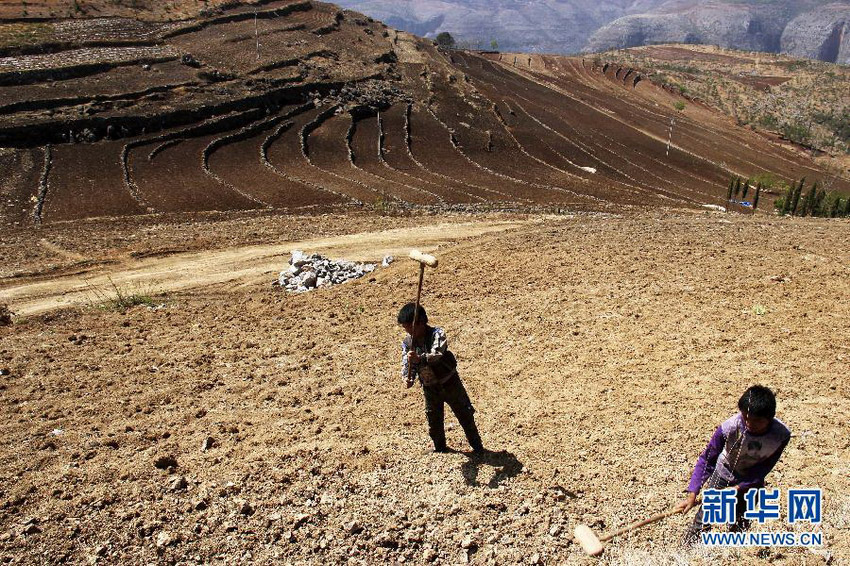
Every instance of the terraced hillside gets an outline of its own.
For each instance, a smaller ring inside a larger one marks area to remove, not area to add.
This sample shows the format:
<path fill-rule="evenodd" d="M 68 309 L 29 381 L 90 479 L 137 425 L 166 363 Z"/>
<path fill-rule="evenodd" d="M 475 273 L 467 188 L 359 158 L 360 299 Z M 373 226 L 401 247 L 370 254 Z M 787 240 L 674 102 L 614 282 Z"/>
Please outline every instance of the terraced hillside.
<path fill-rule="evenodd" d="M 20 227 L 92 217 L 228 210 L 272 209 L 292 212 L 353 207 L 559 207 L 593 209 L 632 206 L 723 204 L 728 178 L 769 173 L 786 180 L 823 175 L 806 156 L 735 125 L 726 116 L 694 103 L 679 111 L 680 96 L 642 79 L 639 71 L 577 58 L 438 51 L 432 44 L 329 4 L 300 0 L 279 0 L 231 6 L 193 19 L 163 22 L 110 18 L 0 23 L 0 196 L 0 223 Z M 836 189 L 850 187 L 842 178 Z"/>
<path fill-rule="evenodd" d="M 612 52 L 599 57 L 644 70 L 651 75 L 653 81 L 678 89 L 689 97 L 703 101 L 733 117 L 737 123 L 771 132 L 837 158 L 850 157 L 850 74 L 850 67 L 765 53 L 736 51 L 710 46 L 682 45 L 657 45 Z M 850 166 L 850 159 L 843 160 Z"/>

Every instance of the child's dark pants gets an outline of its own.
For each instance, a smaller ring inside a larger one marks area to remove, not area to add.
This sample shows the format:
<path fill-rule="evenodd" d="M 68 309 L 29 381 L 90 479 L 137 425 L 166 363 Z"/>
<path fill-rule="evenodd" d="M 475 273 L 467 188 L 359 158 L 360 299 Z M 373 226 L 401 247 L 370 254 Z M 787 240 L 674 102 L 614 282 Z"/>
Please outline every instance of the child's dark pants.
<path fill-rule="evenodd" d="M 483 445 L 474 420 L 474 409 L 467 393 L 458 375 L 454 374 L 447 382 L 440 384 L 423 386 L 426 414 L 429 430 L 429 434 L 434 443 L 435 451 L 445 451 L 447 447 L 444 423 L 444 403 L 449 405 L 464 431 L 470 446 L 475 450 L 483 450 Z"/>
<path fill-rule="evenodd" d="M 691 525 L 683 538 L 683 544 L 690 546 L 700 541 L 701 533 L 711 530 L 711 525 L 703 523 L 703 505 L 697 506 L 697 512 Z M 728 527 L 730 531 L 742 531 L 747 530 L 750 526 L 750 521 L 744 518 L 744 514 L 746 510 L 746 505 L 745 494 L 750 490 L 740 490 L 737 492 L 736 513 L 736 522 Z M 731 486 L 729 482 L 714 474 L 707 482 L 707 487 L 714 489 L 724 489 Z M 751 489 L 757 489 L 764 485 L 758 485 Z"/>

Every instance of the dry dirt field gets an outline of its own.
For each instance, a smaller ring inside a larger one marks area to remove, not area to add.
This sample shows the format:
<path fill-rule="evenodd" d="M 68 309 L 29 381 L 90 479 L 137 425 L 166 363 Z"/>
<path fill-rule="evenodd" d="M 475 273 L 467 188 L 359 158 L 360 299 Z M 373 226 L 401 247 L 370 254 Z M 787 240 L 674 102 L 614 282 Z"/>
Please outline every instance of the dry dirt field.
<path fill-rule="evenodd" d="M 779 398 L 778 414 L 793 430 L 792 442 L 768 481 L 775 487 L 823 487 L 825 547 L 818 553 L 791 549 L 702 552 L 675 549 L 687 520 L 678 516 L 619 539 L 600 561 L 604 564 L 847 564 L 850 559 L 850 447 L 848 443 L 850 330 L 850 222 L 684 211 L 563 216 L 490 215 L 476 220 L 499 231 L 468 230 L 469 217 L 328 217 L 325 235 L 298 219 L 260 215 L 210 222 L 206 230 L 181 225 L 145 227 L 162 260 L 176 258 L 168 246 L 203 255 L 324 236 L 369 233 L 375 253 L 414 244 L 425 226 L 451 222 L 425 243 L 441 257 L 441 266 L 427 274 L 424 301 L 433 322 L 446 328 L 491 455 L 471 455 L 453 418 L 448 417 L 451 454 L 429 454 L 421 391 L 403 389 L 397 361 L 402 334 L 394 322 L 397 309 L 414 295 L 417 271 L 412 261 L 399 261 L 355 282 L 300 295 L 283 295 L 270 274 L 168 291 L 149 306 L 120 311 L 83 307 L 47 311 L 0 328 L 0 564 L 457 564 L 596 564 L 572 542 L 572 528 L 582 521 L 601 533 L 665 509 L 681 498 L 694 461 L 716 426 L 735 411 L 738 395 L 753 382 L 772 386 Z M 134 268 L 133 246 L 94 221 L 69 230 L 21 236 L 20 249 L 40 248 L 0 282 L 0 303 L 13 287 L 42 281 L 50 269 L 71 277 L 75 254 L 93 261 L 82 268 L 117 277 Z M 58 259 L 48 253 L 50 244 L 73 255 Z M 341 256 L 349 250 L 343 240 L 330 249 Z M 192 243 L 191 232 L 211 238 L 206 244 Z"/>

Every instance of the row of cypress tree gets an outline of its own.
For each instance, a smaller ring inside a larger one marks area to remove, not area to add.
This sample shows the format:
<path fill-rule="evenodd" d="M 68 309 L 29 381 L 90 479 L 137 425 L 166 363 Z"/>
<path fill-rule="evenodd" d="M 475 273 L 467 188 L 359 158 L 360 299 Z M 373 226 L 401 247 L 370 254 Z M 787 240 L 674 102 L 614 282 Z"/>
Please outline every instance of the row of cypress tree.
<path fill-rule="evenodd" d="M 752 187 L 750 179 L 746 179 L 743 183 L 740 178 L 735 178 L 730 183 L 727 196 L 727 202 L 746 203 L 748 194 Z M 757 183 L 753 197 L 752 207 L 753 211 L 757 208 L 762 188 L 761 183 Z"/>
<path fill-rule="evenodd" d="M 798 183 L 792 184 L 787 190 L 785 195 L 775 201 L 774 206 L 781 215 L 802 216 L 811 216 L 833 218 L 850 216 L 850 197 L 842 198 L 841 194 L 827 191 L 823 188 L 819 188 L 817 182 L 813 183 L 809 190 L 805 192 L 805 177 Z"/>
<path fill-rule="evenodd" d="M 850 197 L 844 197 L 839 193 L 831 192 L 819 187 L 817 182 L 813 183 L 809 190 L 805 192 L 805 177 L 797 183 L 792 184 L 781 197 L 774 202 L 774 206 L 781 215 L 826 217 L 831 218 L 850 216 Z M 762 182 L 757 182 L 754 188 L 750 179 L 743 180 L 739 177 L 730 181 L 727 194 L 727 202 L 751 206 L 753 211 L 757 210 L 762 189 Z M 751 190 L 754 190 L 752 203 L 746 200 Z"/>

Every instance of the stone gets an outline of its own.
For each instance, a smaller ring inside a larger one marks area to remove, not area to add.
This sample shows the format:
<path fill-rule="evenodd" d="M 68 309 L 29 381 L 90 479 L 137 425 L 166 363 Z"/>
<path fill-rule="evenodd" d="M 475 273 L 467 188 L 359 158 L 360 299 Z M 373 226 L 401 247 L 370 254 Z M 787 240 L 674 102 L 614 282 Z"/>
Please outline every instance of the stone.
<path fill-rule="evenodd" d="M 315 272 L 309 271 L 301 274 L 300 277 L 301 281 L 301 285 L 306 288 L 311 288 L 316 286 L 318 278 Z"/>
<path fill-rule="evenodd" d="M 345 260 L 334 261 L 317 254 L 307 255 L 296 249 L 292 254 L 289 268 L 280 272 L 278 280 L 272 284 L 278 285 L 294 293 L 302 293 L 315 288 L 344 283 L 349 280 L 359 278 L 375 271 L 378 265 L 370 263 L 361 264 Z M 393 259 L 388 255 L 382 265 L 388 265 Z"/>
<path fill-rule="evenodd" d="M 176 476 L 171 479 L 168 486 L 170 491 L 180 491 L 186 489 L 188 485 L 186 478 L 183 476 Z"/>
<path fill-rule="evenodd" d="M 213 437 L 208 437 L 203 441 L 201 449 L 202 451 L 206 451 L 214 447 L 215 445 L 215 441 Z"/>
<path fill-rule="evenodd" d="M 162 531 L 156 536 L 155 543 L 158 548 L 163 548 L 171 545 L 176 543 L 176 539 L 174 535 L 167 531 Z"/>
<path fill-rule="evenodd" d="M 239 509 L 239 513 L 243 515 L 249 516 L 254 514 L 255 510 L 251 504 L 247 502 L 243 502 Z"/>

